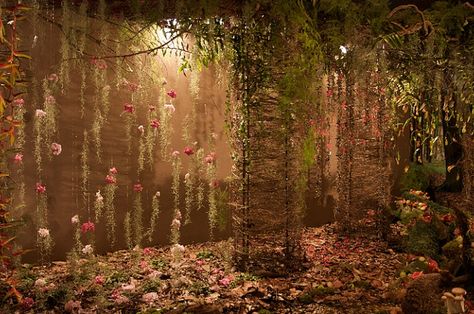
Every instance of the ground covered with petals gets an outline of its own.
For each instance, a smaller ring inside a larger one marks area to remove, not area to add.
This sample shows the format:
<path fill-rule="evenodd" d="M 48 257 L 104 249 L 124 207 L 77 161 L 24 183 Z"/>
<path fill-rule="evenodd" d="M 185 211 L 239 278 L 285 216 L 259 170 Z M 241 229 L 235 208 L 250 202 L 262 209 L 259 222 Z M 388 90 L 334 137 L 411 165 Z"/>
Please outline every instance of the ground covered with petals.
<path fill-rule="evenodd" d="M 407 258 L 405 254 L 395 252 L 375 236 L 364 235 L 348 237 L 338 236 L 333 224 L 318 228 L 305 229 L 302 244 L 306 253 L 305 270 L 285 277 L 267 278 L 237 271 L 232 267 L 232 249 L 230 241 L 186 246 L 184 251 L 166 248 L 149 248 L 115 252 L 107 255 L 67 262 L 55 262 L 46 267 L 24 265 L 19 273 L 20 290 L 24 293 L 23 310 L 34 312 L 64 312 L 87 313 L 101 312 L 146 313 L 360 313 L 397 313 L 397 299 L 391 288 Z M 4 304 L 3 311 L 18 309 L 18 305 Z"/>

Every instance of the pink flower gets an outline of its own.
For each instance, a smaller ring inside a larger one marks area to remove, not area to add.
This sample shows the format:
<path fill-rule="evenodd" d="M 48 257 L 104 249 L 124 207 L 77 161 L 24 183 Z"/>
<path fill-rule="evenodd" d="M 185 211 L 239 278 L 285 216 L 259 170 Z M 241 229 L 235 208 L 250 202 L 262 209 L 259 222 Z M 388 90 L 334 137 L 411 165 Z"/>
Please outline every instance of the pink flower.
<path fill-rule="evenodd" d="M 136 183 L 133 187 L 133 190 L 136 192 L 141 192 L 143 191 L 143 187 L 140 183 Z"/>
<path fill-rule="evenodd" d="M 219 181 L 217 180 L 212 180 L 209 184 L 210 187 L 214 189 L 219 187 Z"/>
<path fill-rule="evenodd" d="M 192 147 L 185 147 L 184 150 L 184 154 L 188 155 L 189 156 L 195 153 L 194 152 L 194 151 Z"/>
<path fill-rule="evenodd" d="M 430 223 L 432 219 L 432 215 L 430 213 L 426 212 L 425 212 L 422 217 L 422 220 L 427 223 Z"/>
<path fill-rule="evenodd" d="M 215 162 L 216 158 L 216 153 L 214 152 L 209 153 L 207 156 L 204 157 L 204 161 L 209 164 L 211 164 Z"/>
<path fill-rule="evenodd" d="M 136 83 L 128 82 L 127 85 L 128 90 L 132 92 L 136 92 L 140 87 L 141 86 Z"/>
<path fill-rule="evenodd" d="M 56 156 L 60 154 L 61 154 L 62 150 L 62 146 L 59 144 L 54 142 L 54 143 L 51 144 L 51 148 L 52 154 Z"/>
<path fill-rule="evenodd" d="M 448 213 L 448 214 L 443 215 L 441 219 L 444 222 L 449 223 L 453 222 L 455 218 L 454 217 L 452 214 Z"/>
<path fill-rule="evenodd" d="M 103 285 L 105 282 L 105 277 L 101 275 L 97 275 L 94 280 L 95 284 L 99 285 Z"/>
<path fill-rule="evenodd" d="M 107 175 L 105 179 L 106 183 L 109 184 L 114 184 L 116 183 L 116 179 L 115 176 L 111 175 Z"/>
<path fill-rule="evenodd" d="M 81 232 L 84 234 L 90 231 L 90 232 L 94 232 L 95 230 L 95 226 L 93 222 L 89 221 L 84 223 L 83 223 L 81 227 Z"/>
<path fill-rule="evenodd" d="M 78 301 L 69 300 L 64 306 L 64 310 L 69 313 L 74 313 L 78 312 L 81 308 L 81 303 L 82 302 Z"/>
<path fill-rule="evenodd" d="M 154 128 L 158 128 L 160 126 L 160 122 L 158 120 L 154 119 L 150 122 L 151 127 Z"/>
<path fill-rule="evenodd" d="M 177 97 L 177 94 L 175 90 L 173 89 L 172 89 L 168 91 L 167 94 L 169 97 L 173 98 L 173 99 Z"/>
<path fill-rule="evenodd" d="M 133 105 L 129 103 L 125 103 L 124 106 L 124 112 L 131 113 L 133 113 L 135 109 Z"/>
<path fill-rule="evenodd" d="M 200 266 L 204 265 L 205 263 L 205 261 L 201 259 L 198 259 L 196 262 L 197 265 Z"/>
<path fill-rule="evenodd" d="M 434 260 L 430 258 L 428 261 L 428 269 L 432 272 L 438 272 L 440 270 L 437 262 Z"/>
<path fill-rule="evenodd" d="M 326 93 L 327 97 L 331 97 L 333 94 L 333 90 L 332 89 L 328 89 Z"/>
<path fill-rule="evenodd" d="M 13 100 L 13 105 L 19 107 L 23 107 L 24 103 L 24 99 L 22 98 L 18 98 Z"/>
<path fill-rule="evenodd" d="M 46 78 L 50 81 L 57 82 L 59 79 L 58 75 L 54 73 L 51 74 Z"/>
<path fill-rule="evenodd" d="M 153 251 L 152 252 L 152 248 L 147 247 L 143 249 L 143 254 L 146 255 L 151 255 Z"/>
<path fill-rule="evenodd" d="M 229 285 L 232 281 L 234 279 L 232 275 L 228 275 L 230 276 L 227 276 L 223 278 L 218 281 L 219 284 L 225 287 L 229 286 Z"/>
<path fill-rule="evenodd" d="M 16 153 L 13 159 L 13 160 L 15 164 L 19 164 L 22 163 L 23 155 L 20 153 Z"/>
<path fill-rule="evenodd" d="M 176 151 L 173 151 L 171 155 L 173 156 L 171 157 L 177 158 L 179 155 L 180 154 L 179 151 L 175 150 Z"/>
<path fill-rule="evenodd" d="M 107 63 L 102 59 L 92 58 L 91 60 L 91 64 L 95 65 L 98 69 L 103 70 L 107 69 Z"/>
<path fill-rule="evenodd" d="M 116 168 L 114 167 L 113 167 L 109 169 L 109 173 L 113 175 L 116 175 L 118 172 Z"/>
<path fill-rule="evenodd" d="M 35 303 L 33 299 L 30 297 L 26 297 L 25 299 L 24 297 L 21 303 L 21 306 L 23 310 L 29 310 L 33 307 Z"/>
<path fill-rule="evenodd" d="M 147 261 L 145 260 L 141 260 L 140 263 L 140 268 L 143 270 L 147 270 L 149 267 L 149 265 Z"/>
<path fill-rule="evenodd" d="M 36 183 L 36 192 L 40 194 L 43 193 L 47 192 L 46 191 L 46 186 L 41 183 Z"/>
<path fill-rule="evenodd" d="M 411 279 L 416 280 L 417 279 L 423 275 L 423 271 L 417 271 L 419 272 L 415 272 L 410 275 L 410 277 Z"/>

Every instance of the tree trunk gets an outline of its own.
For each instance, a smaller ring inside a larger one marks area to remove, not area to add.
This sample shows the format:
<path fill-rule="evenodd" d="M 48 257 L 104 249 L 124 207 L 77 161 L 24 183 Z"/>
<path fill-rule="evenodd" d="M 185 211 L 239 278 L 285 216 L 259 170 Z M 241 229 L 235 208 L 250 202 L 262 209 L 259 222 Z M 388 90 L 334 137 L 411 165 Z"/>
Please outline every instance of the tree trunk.
<path fill-rule="evenodd" d="M 448 192 L 461 192 L 463 188 L 463 181 L 462 179 L 463 173 L 461 161 L 462 161 L 463 153 L 461 142 L 461 134 L 457 125 L 456 110 L 456 98 L 451 88 L 452 78 L 447 69 L 445 72 L 445 93 L 443 97 L 442 108 L 441 112 L 442 114 L 443 139 L 444 147 L 446 174 L 445 182 L 441 185 L 440 190 Z"/>

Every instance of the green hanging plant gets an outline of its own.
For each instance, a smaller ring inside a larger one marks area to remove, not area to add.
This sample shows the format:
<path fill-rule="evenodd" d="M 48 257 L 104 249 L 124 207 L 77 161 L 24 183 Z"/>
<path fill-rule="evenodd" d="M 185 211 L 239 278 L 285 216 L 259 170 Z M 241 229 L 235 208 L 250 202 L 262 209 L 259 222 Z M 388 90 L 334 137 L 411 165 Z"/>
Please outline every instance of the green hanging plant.
<path fill-rule="evenodd" d="M 132 249 L 133 248 L 132 239 L 132 228 L 131 215 L 130 211 L 127 211 L 127 212 L 124 219 L 124 232 L 125 242 L 128 249 Z"/>
<path fill-rule="evenodd" d="M 134 192 L 136 193 L 133 204 L 133 215 L 132 219 L 133 231 L 133 239 L 134 245 L 140 245 L 142 241 L 143 235 L 143 210 L 142 205 L 141 192 L 143 191 L 143 187 L 140 183 L 136 183 L 133 187 Z"/>
<path fill-rule="evenodd" d="M 88 162 L 89 145 L 88 139 L 88 135 L 87 131 L 84 131 L 83 136 L 83 142 L 81 154 L 80 153 L 81 159 L 81 190 L 83 201 L 83 206 L 89 211 L 89 184 L 90 168 Z"/>
<path fill-rule="evenodd" d="M 41 261 L 44 262 L 49 258 L 53 244 L 52 238 L 50 234 L 50 230 L 48 228 L 48 208 L 47 201 L 46 186 L 39 182 L 36 183 L 37 201 L 37 207 L 36 209 L 38 230 L 37 235 L 37 244 L 40 254 Z"/>
<path fill-rule="evenodd" d="M 204 206 L 205 192 L 205 183 L 203 179 L 204 175 L 204 169 L 203 165 L 204 157 L 204 148 L 199 148 L 196 152 L 195 156 L 192 160 L 193 164 L 192 174 L 195 179 L 196 201 L 196 207 L 199 212 Z"/>
<path fill-rule="evenodd" d="M 114 247 L 116 239 L 115 229 L 116 225 L 115 216 L 115 207 L 114 203 L 115 195 L 117 188 L 117 178 L 116 180 L 117 171 L 115 167 L 114 167 L 109 170 L 109 174 L 105 177 L 106 185 L 104 191 L 104 209 L 106 220 L 107 239 L 111 244 L 112 247 Z"/>
<path fill-rule="evenodd" d="M 68 1 L 63 1 L 61 6 L 62 8 L 61 22 L 62 26 L 62 33 L 60 39 L 60 56 L 61 60 L 59 72 L 60 84 L 62 93 L 66 92 L 69 85 L 70 79 L 70 68 L 71 50 L 69 42 L 71 34 L 71 26 L 72 16 Z"/>
<path fill-rule="evenodd" d="M 43 129 L 40 131 L 44 133 L 44 141 L 43 145 L 45 145 L 48 150 L 53 142 L 52 139 L 57 131 L 58 125 L 58 108 L 55 97 L 52 95 L 54 86 L 57 80 L 57 75 L 52 74 L 48 77 L 43 80 L 43 85 L 44 105 L 43 103 L 45 113 L 43 121 Z M 52 155 L 47 153 L 48 158 L 51 159 Z M 37 110 L 37 114 L 39 113 Z"/>
<path fill-rule="evenodd" d="M 160 205 L 159 201 L 160 197 L 160 193 L 158 190 L 153 197 L 151 206 L 152 212 L 151 210 L 150 225 L 149 229 L 147 232 L 148 240 L 151 244 L 153 238 L 153 234 L 155 231 L 157 221 L 159 216 L 160 210 Z"/>
<path fill-rule="evenodd" d="M 158 111 L 157 111 L 155 106 L 150 105 L 148 109 L 147 120 L 147 125 L 145 139 L 145 146 L 146 160 L 148 165 L 150 169 L 153 169 L 154 161 L 154 151 L 156 140 L 159 136 L 160 122 L 158 115 Z"/>
<path fill-rule="evenodd" d="M 179 243 L 180 235 L 180 231 L 182 215 L 179 208 L 180 192 L 179 194 L 180 186 L 181 160 L 179 156 L 179 152 L 175 150 L 172 154 L 172 186 L 171 188 L 173 196 L 173 218 L 171 224 L 171 235 L 170 237 L 171 243 L 175 244 Z"/>
<path fill-rule="evenodd" d="M 147 149 L 146 144 L 146 137 L 144 134 L 145 130 L 143 125 L 140 125 L 139 127 L 138 125 L 139 135 L 138 155 L 137 158 L 137 173 L 139 176 L 144 169 L 146 152 Z"/>
<path fill-rule="evenodd" d="M 94 203 L 95 222 L 98 223 L 102 214 L 102 212 L 104 208 L 104 198 L 102 195 L 100 190 L 99 189 L 97 193 L 96 191 L 96 197 Z"/>

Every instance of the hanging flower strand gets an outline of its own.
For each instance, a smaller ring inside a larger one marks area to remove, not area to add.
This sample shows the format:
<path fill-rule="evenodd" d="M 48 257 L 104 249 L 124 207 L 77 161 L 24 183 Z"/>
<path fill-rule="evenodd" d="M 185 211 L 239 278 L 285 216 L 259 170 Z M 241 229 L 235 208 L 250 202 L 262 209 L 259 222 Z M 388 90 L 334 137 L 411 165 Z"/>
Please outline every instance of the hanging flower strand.
<path fill-rule="evenodd" d="M 107 237 L 112 247 L 115 245 L 115 211 L 114 202 L 115 194 L 117 187 L 117 180 L 116 175 L 119 173 L 115 167 L 109 168 L 109 172 L 106 176 L 105 181 L 107 183 L 104 189 L 104 210 L 106 218 L 106 223 Z"/>

